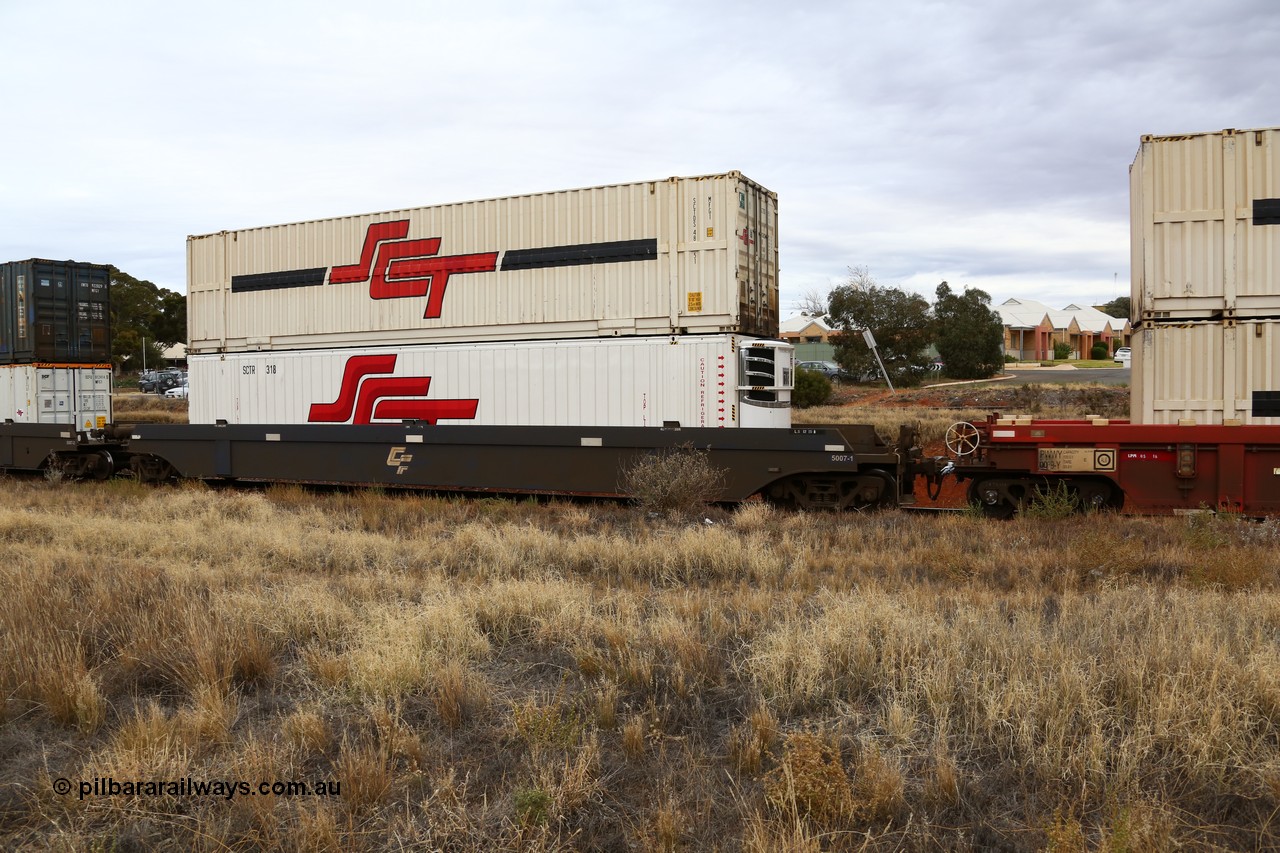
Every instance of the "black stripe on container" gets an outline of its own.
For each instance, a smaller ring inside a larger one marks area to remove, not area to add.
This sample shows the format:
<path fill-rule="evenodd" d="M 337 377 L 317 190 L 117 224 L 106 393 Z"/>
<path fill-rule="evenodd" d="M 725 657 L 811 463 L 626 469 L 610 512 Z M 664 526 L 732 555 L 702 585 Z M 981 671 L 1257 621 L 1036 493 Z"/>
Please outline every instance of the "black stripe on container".
<path fill-rule="evenodd" d="M 1280 391 L 1254 391 L 1252 401 L 1252 416 L 1257 417 L 1280 417 Z"/>
<path fill-rule="evenodd" d="M 641 239 L 636 240 L 563 246 L 538 249 L 510 250 L 504 254 L 501 269 L 505 271 L 566 266 L 653 260 L 657 258 L 657 239 Z"/>
<path fill-rule="evenodd" d="M 1275 225 L 1280 224 L 1280 199 L 1255 199 L 1253 207 L 1253 225 Z"/>
<path fill-rule="evenodd" d="M 329 268 L 315 268 L 317 269 L 295 270 L 233 276 L 231 288 L 232 292 L 251 292 L 286 288 L 316 286 L 323 285 Z"/>

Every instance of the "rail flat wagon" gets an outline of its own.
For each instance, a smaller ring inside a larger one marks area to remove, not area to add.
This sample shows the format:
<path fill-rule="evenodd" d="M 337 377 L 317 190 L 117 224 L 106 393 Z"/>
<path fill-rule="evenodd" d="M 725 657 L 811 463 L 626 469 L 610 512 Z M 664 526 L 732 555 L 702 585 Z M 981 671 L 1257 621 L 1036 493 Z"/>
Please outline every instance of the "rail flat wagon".
<path fill-rule="evenodd" d="M 1137 514 L 1168 514 L 1206 509 L 1255 516 L 1280 515 L 1280 428 L 1266 425 L 1142 424 L 1103 419 L 1073 420 L 1044 420 L 991 416 L 984 422 L 955 424 L 947 433 L 947 447 L 958 459 L 953 472 L 961 481 L 969 481 L 968 498 L 990 515 L 1007 518 L 1024 508 L 1037 495 L 1063 489 L 1085 508 L 1114 509 Z"/>
<path fill-rule="evenodd" d="M 854 510 L 911 504 L 915 476 L 932 472 L 932 460 L 922 458 L 912 428 L 904 428 L 895 444 L 885 443 L 869 425 L 809 426 L 781 429 L 528 426 L 447 426 L 408 421 L 397 424 L 333 425 L 142 424 L 87 431 L 47 424 L 0 424 L 0 469 L 60 471 L 72 477 L 106 478 L 123 471 L 151 483 L 177 478 L 213 481 L 278 482 L 409 488 L 456 492 L 626 497 L 625 473 L 643 459 L 672 452 L 697 451 L 724 474 L 723 489 L 714 499 L 728 504 L 759 498 L 788 508 Z"/>

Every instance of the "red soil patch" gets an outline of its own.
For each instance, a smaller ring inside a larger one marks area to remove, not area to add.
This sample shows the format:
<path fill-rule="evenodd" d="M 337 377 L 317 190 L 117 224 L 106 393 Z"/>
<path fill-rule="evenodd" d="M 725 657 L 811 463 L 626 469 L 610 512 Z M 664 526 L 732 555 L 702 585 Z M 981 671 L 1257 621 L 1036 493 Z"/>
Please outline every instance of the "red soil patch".
<path fill-rule="evenodd" d="M 967 492 L 969 484 L 960 482 L 951 476 L 944 478 L 936 498 L 931 497 L 928 483 L 926 477 L 920 476 L 915 479 L 914 488 L 916 506 L 931 508 L 964 508 L 968 503 Z M 933 444 L 923 446 L 923 457 L 948 456 L 944 443 L 940 441 Z"/>

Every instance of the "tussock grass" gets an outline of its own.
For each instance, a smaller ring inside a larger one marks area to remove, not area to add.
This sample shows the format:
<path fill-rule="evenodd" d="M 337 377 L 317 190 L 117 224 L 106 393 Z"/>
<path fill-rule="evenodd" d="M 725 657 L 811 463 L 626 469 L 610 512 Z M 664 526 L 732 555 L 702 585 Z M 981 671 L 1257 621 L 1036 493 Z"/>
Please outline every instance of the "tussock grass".
<path fill-rule="evenodd" d="M 105 483 L 66 488 L 35 480 L 0 480 L 0 587 L 0 840 L 6 848 L 375 850 L 390 846 L 461 850 L 596 849 L 778 850 L 971 848 L 1064 849 L 1272 848 L 1280 841 L 1274 816 L 1280 808 L 1280 570 L 1275 526 L 1227 518 L 1027 517 L 996 525 L 968 515 L 792 515 L 756 503 L 691 524 L 631 507 L 471 501 L 366 493 L 314 493 L 288 486 L 257 492 Z M 61 796 L 51 789 L 54 779 L 337 781 L 339 797 Z"/>

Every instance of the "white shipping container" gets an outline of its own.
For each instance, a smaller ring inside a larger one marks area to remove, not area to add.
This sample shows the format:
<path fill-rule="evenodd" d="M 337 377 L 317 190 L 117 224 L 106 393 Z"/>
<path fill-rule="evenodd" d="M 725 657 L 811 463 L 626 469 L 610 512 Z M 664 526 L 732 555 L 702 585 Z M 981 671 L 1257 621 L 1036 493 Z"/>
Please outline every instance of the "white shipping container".
<path fill-rule="evenodd" d="M 766 427 L 789 428 L 794 348 L 787 343 L 717 335 L 355 348 L 196 355 L 189 357 L 189 416 L 191 423 L 210 424 L 223 420 L 232 424 L 375 423 L 418 419 L 444 424 L 598 426 Z"/>
<path fill-rule="evenodd" d="M 1210 321 L 1173 324 L 1148 324 L 1134 333 L 1132 343 L 1131 421 L 1144 424 L 1176 424 L 1184 419 L 1207 425 L 1231 422 L 1280 425 L 1280 321 Z"/>
<path fill-rule="evenodd" d="M 188 238 L 188 317 L 190 354 L 452 342 L 552 339 L 635 335 L 733 333 L 772 338 L 778 335 L 777 195 L 735 173 L 579 189 L 222 232 Z"/>
<path fill-rule="evenodd" d="M 1135 319 L 1180 318 L 1191 319 L 1280 318 L 1280 128 L 1251 130 L 1234 130 L 1179 136 L 1145 136 L 1130 171 L 1131 205 L 1131 295 Z"/>
<path fill-rule="evenodd" d="M 100 428 L 111 422 L 111 371 L 109 367 L 90 367 L 73 365 L 21 364 L 0 366 L 0 418 L 11 419 L 16 423 L 69 424 L 81 430 Z"/>

